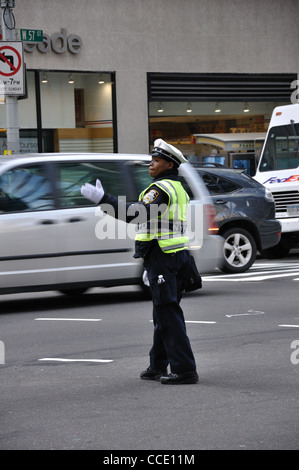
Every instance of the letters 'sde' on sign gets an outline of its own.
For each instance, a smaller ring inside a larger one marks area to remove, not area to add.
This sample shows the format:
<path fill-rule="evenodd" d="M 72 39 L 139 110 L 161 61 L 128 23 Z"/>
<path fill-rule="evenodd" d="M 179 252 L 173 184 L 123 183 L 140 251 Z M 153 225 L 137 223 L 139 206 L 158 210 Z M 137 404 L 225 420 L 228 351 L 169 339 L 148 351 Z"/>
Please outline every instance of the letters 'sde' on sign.
<path fill-rule="evenodd" d="M 0 95 L 6 95 L 10 96 L 15 95 L 24 95 L 25 92 L 24 79 L 23 45 L 22 41 L 16 41 L 10 42 L 4 41 L 0 43 Z"/>

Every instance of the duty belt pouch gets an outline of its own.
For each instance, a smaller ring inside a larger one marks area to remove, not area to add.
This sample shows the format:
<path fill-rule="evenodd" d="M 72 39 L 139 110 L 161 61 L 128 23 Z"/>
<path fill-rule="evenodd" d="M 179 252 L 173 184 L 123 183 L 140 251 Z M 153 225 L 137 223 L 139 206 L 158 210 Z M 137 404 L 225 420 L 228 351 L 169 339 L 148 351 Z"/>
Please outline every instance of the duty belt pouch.
<path fill-rule="evenodd" d="M 190 255 L 189 271 L 187 277 L 186 275 L 186 280 L 183 285 L 183 287 L 186 292 L 190 292 L 202 288 L 202 280 L 197 268 L 195 261 L 192 255 Z"/>

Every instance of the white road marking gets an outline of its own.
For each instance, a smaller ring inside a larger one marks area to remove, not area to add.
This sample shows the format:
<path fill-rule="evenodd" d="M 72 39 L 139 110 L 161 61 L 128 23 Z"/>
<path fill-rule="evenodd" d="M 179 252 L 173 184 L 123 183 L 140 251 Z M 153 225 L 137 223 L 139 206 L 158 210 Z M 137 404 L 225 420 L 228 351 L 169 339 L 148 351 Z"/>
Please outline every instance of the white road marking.
<path fill-rule="evenodd" d="M 230 314 L 226 315 L 226 317 L 231 318 L 231 317 L 240 316 L 257 315 L 261 315 L 265 313 L 266 312 L 259 311 L 249 310 L 245 313 L 234 314 Z"/>
<path fill-rule="evenodd" d="M 186 320 L 185 323 L 194 323 L 209 324 L 216 324 L 216 322 L 214 321 L 196 321 Z"/>
<path fill-rule="evenodd" d="M 43 317 L 45 318 L 35 318 L 35 320 L 40 321 L 80 321 L 95 322 L 103 320 L 101 319 L 93 319 L 75 318 L 49 318 Z"/>
<path fill-rule="evenodd" d="M 185 323 L 195 323 L 210 324 L 215 324 L 218 322 L 212 321 L 199 321 L 185 320 Z M 150 320 L 150 322 L 153 322 L 153 320 Z"/>
<path fill-rule="evenodd" d="M 288 262 L 284 263 L 257 263 L 253 265 L 250 269 L 251 270 L 258 270 L 261 268 L 266 268 L 270 267 L 275 268 L 283 268 L 287 267 L 288 268 L 292 267 L 297 269 L 299 267 L 299 263 L 293 263 Z"/>
<path fill-rule="evenodd" d="M 299 328 L 299 325 L 290 325 L 284 324 L 286 325 L 283 324 L 281 325 L 277 325 L 280 327 L 290 327 Z"/>
<path fill-rule="evenodd" d="M 277 277 L 282 278 L 280 277 L 299 276 L 299 271 L 294 272 L 292 269 L 290 272 L 285 272 L 283 275 L 281 270 L 278 271 L 269 271 L 269 274 L 261 275 L 257 275 L 257 273 L 244 273 L 236 275 L 235 274 L 231 275 L 221 276 L 212 276 L 202 277 L 203 281 L 209 281 L 232 282 L 240 282 L 244 281 L 251 282 L 260 281 Z"/>
<path fill-rule="evenodd" d="M 43 359 L 39 359 L 39 361 L 47 361 L 66 362 L 89 362 L 104 363 L 108 363 L 113 362 L 113 360 L 101 359 L 73 359 L 55 358 L 41 358 Z"/>

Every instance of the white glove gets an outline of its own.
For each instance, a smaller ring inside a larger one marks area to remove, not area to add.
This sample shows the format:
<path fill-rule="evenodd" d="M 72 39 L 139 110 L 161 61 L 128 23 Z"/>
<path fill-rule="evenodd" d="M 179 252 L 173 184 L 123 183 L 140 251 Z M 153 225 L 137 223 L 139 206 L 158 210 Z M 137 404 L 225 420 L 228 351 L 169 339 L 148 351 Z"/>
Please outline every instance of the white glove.
<path fill-rule="evenodd" d="M 148 276 L 146 269 L 143 273 L 142 280 L 143 278 L 143 282 L 146 286 L 150 286 L 150 285 L 149 281 Z"/>
<path fill-rule="evenodd" d="M 104 195 L 104 190 L 101 181 L 97 179 L 96 182 L 96 186 L 94 186 L 88 183 L 85 183 L 81 188 L 81 194 L 88 199 L 97 204 L 99 204 L 102 199 Z"/>

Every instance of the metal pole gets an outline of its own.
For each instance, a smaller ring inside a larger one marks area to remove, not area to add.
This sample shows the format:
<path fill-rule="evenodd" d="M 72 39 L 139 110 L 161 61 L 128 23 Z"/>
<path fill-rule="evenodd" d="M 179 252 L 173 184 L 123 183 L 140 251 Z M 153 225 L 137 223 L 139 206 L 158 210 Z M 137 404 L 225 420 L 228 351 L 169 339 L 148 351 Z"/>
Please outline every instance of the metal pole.
<path fill-rule="evenodd" d="M 7 149 L 14 153 L 20 152 L 19 126 L 18 113 L 18 102 L 16 96 L 6 95 L 6 116 L 7 138 Z M 14 41 L 16 38 L 16 34 L 13 14 L 12 11 L 15 5 L 14 0 L 1 0 L 0 4 L 2 11 L 1 17 L 2 35 L 2 41 Z"/>

